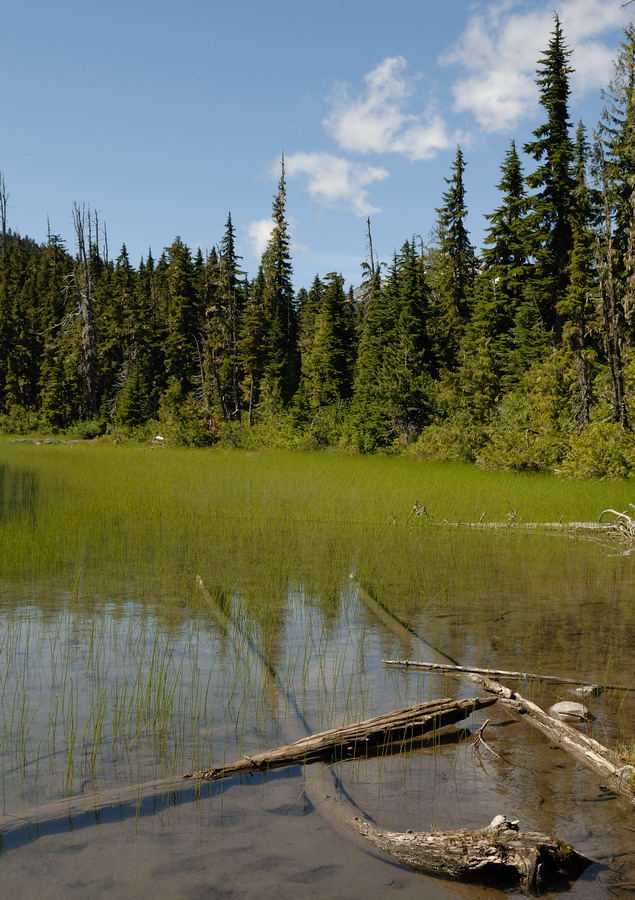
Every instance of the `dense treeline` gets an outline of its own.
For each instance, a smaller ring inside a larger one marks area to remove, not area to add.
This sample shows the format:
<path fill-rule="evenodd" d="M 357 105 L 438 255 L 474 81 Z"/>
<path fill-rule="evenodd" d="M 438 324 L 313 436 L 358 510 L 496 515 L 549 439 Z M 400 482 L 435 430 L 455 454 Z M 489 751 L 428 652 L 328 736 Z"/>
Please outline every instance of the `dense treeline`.
<path fill-rule="evenodd" d="M 498 207 L 489 215 L 483 252 L 478 256 L 466 228 L 465 158 L 458 147 L 442 198 L 431 244 L 408 238 L 386 266 L 376 260 L 368 222 L 369 249 L 359 289 L 346 291 L 342 277 L 332 272 L 293 292 L 284 166 L 273 205 L 273 229 L 256 276 L 250 281 L 242 270 L 230 215 L 218 247 L 193 254 L 178 236 L 156 261 L 150 253 L 135 269 L 124 246 L 115 260 L 109 258 L 104 226 L 90 209 L 74 206 L 75 256 L 54 233 L 43 246 L 12 232 L 7 221 L 7 191 L 0 175 L 0 412 L 4 429 L 72 430 L 85 436 L 109 433 L 161 437 L 186 444 L 329 446 L 363 450 L 406 448 L 421 454 L 516 468 L 554 468 L 580 474 L 626 474 L 635 469 L 635 442 L 630 431 L 635 361 L 635 27 L 627 28 L 615 65 L 601 122 L 590 135 L 582 124 L 574 129 L 568 115 L 570 56 L 557 16 L 549 44 L 538 64 L 537 80 L 544 120 L 522 147 L 532 169 L 527 174 L 514 141 L 501 164 Z"/>

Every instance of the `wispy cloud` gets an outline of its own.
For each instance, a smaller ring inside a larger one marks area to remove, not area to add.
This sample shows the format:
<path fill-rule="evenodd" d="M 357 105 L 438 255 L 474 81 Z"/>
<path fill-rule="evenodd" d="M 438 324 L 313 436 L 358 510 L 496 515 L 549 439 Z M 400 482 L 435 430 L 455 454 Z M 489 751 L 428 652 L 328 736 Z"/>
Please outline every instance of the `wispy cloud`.
<path fill-rule="evenodd" d="M 537 62 L 544 52 L 553 28 L 553 6 L 550 1 L 528 11 L 525 4 L 508 0 L 500 0 L 472 14 L 461 37 L 453 49 L 441 57 L 441 62 L 462 66 L 468 74 L 456 81 L 453 88 L 456 112 L 471 112 L 485 131 L 506 131 L 514 127 L 521 118 L 537 106 L 538 96 L 535 80 Z M 625 23 L 627 16 L 619 4 L 600 0 L 561 0 L 558 11 L 567 44 L 574 52 L 571 63 L 576 70 L 571 83 L 580 92 L 606 85 L 611 72 L 612 51 L 598 39 L 602 33 Z"/>
<path fill-rule="evenodd" d="M 456 141 L 447 132 L 445 122 L 429 102 L 421 112 L 408 111 L 408 101 L 415 95 L 418 79 L 407 75 L 407 62 L 402 56 L 386 58 L 365 75 L 363 90 L 352 97 L 347 87 L 341 86 L 332 101 L 332 109 L 322 123 L 343 150 L 360 153 L 400 153 L 412 161 L 430 159 L 440 150 L 446 149 Z"/>
<path fill-rule="evenodd" d="M 306 188 L 310 196 L 318 203 L 328 206 L 343 206 L 350 209 L 357 215 L 361 216 L 375 214 L 380 209 L 369 202 L 367 187 L 374 182 L 387 178 L 389 173 L 385 168 L 365 165 L 323 152 L 300 152 L 287 156 L 285 160 L 286 173 L 291 178 L 301 176 L 306 177 Z"/>
<path fill-rule="evenodd" d="M 254 256 L 258 257 L 262 256 L 271 235 L 273 228 L 273 221 L 271 217 L 266 219 L 254 220 L 249 223 L 247 227 L 247 231 L 248 239 L 251 245 Z"/>

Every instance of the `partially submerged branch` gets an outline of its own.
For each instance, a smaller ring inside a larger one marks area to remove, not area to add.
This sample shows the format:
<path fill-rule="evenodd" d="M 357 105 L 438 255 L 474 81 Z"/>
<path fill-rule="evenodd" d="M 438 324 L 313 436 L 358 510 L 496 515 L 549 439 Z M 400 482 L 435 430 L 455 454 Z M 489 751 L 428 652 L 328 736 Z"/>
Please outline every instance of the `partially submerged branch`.
<path fill-rule="evenodd" d="M 189 773 L 183 777 L 204 780 L 214 780 L 230 776 L 294 765 L 304 765 L 317 762 L 329 763 L 368 756 L 372 752 L 394 742 L 405 742 L 437 729 L 463 720 L 477 710 L 491 705 L 496 702 L 496 698 L 474 698 L 461 700 L 443 699 L 408 707 L 351 725 L 311 735 L 284 746 L 240 759 L 226 765 Z"/>
<path fill-rule="evenodd" d="M 500 683 L 484 675 L 460 671 L 454 674 L 460 674 L 479 687 L 498 697 L 501 704 L 538 730 L 550 740 L 556 743 L 601 779 L 615 794 L 628 801 L 631 806 L 635 805 L 635 767 L 626 764 L 612 751 L 567 724 L 551 716 L 531 701 Z M 370 609 L 381 609 L 381 619 L 400 637 L 407 636 L 410 641 L 417 641 L 421 648 L 431 646 L 428 642 L 421 639 L 412 628 L 400 622 L 360 586 L 358 595 Z M 459 665 L 440 650 L 432 648 L 435 653 L 455 666 Z"/>
<path fill-rule="evenodd" d="M 181 776 L 154 780 L 140 784 L 57 800 L 14 815 L 6 814 L 0 817 L 0 841 L 19 831 L 36 835 L 58 825 L 67 827 L 80 817 L 88 815 L 93 822 L 98 822 L 107 809 L 139 808 L 144 801 L 160 798 L 174 798 L 188 791 L 196 796 L 203 781 L 218 781 L 238 775 L 260 773 L 287 766 L 337 762 L 384 752 L 388 755 L 411 746 L 410 742 L 441 727 L 461 721 L 470 716 L 475 710 L 490 706 L 496 702 L 495 697 L 458 700 L 444 699 L 405 708 L 361 722 L 312 735 L 290 744 L 250 756 L 245 756 L 226 765 L 188 773 Z"/>
<path fill-rule="evenodd" d="M 626 686 L 609 684 L 603 685 L 591 685 L 588 681 L 584 681 L 558 676 L 512 671 L 463 666 L 417 661 L 409 660 L 381 660 L 384 664 L 390 667 L 418 668 L 432 671 L 445 672 L 456 674 L 460 673 L 513 678 L 521 680 L 536 680 L 560 684 L 607 690 L 622 691 L 628 692 L 635 691 L 635 685 Z"/>
<path fill-rule="evenodd" d="M 631 805 L 635 805 L 635 767 L 626 764 L 612 751 L 564 722 L 550 715 L 537 705 L 516 692 L 494 680 L 468 671 L 464 673 L 459 669 L 452 674 L 464 674 L 468 679 L 483 689 L 497 696 L 500 703 L 558 745 L 600 778 L 617 795 L 627 800 Z"/>

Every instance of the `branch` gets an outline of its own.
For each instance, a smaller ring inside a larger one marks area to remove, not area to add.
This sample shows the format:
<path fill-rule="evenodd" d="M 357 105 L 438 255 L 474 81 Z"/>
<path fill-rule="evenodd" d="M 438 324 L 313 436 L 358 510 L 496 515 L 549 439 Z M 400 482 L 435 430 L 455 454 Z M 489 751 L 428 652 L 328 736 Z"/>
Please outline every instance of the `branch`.
<path fill-rule="evenodd" d="M 590 688 L 630 692 L 635 691 L 635 686 L 616 685 L 610 684 L 600 686 L 588 684 L 589 682 L 558 676 L 473 667 L 423 662 L 411 660 L 389 660 L 385 659 L 381 661 L 386 665 L 391 667 L 418 668 L 434 671 L 462 673 L 487 676 L 500 676 L 522 680 L 537 680 L 560 684 L 566 684 L 582 686 Z"/>

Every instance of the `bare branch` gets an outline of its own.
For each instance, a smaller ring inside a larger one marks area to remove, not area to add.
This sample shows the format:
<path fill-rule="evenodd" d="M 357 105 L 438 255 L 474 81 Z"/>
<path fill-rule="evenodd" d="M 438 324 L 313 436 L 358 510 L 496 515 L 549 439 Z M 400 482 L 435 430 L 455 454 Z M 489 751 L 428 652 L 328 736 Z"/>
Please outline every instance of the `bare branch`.
<path fill-rule="evenodd" d="M 0 223 L 1 233 L 0 254 L 4 255 L 6 251 L 7 225 L 7 216 L 8 200 L 9 194 L 7 193 L 4 175 L 0 170 Z"/>

